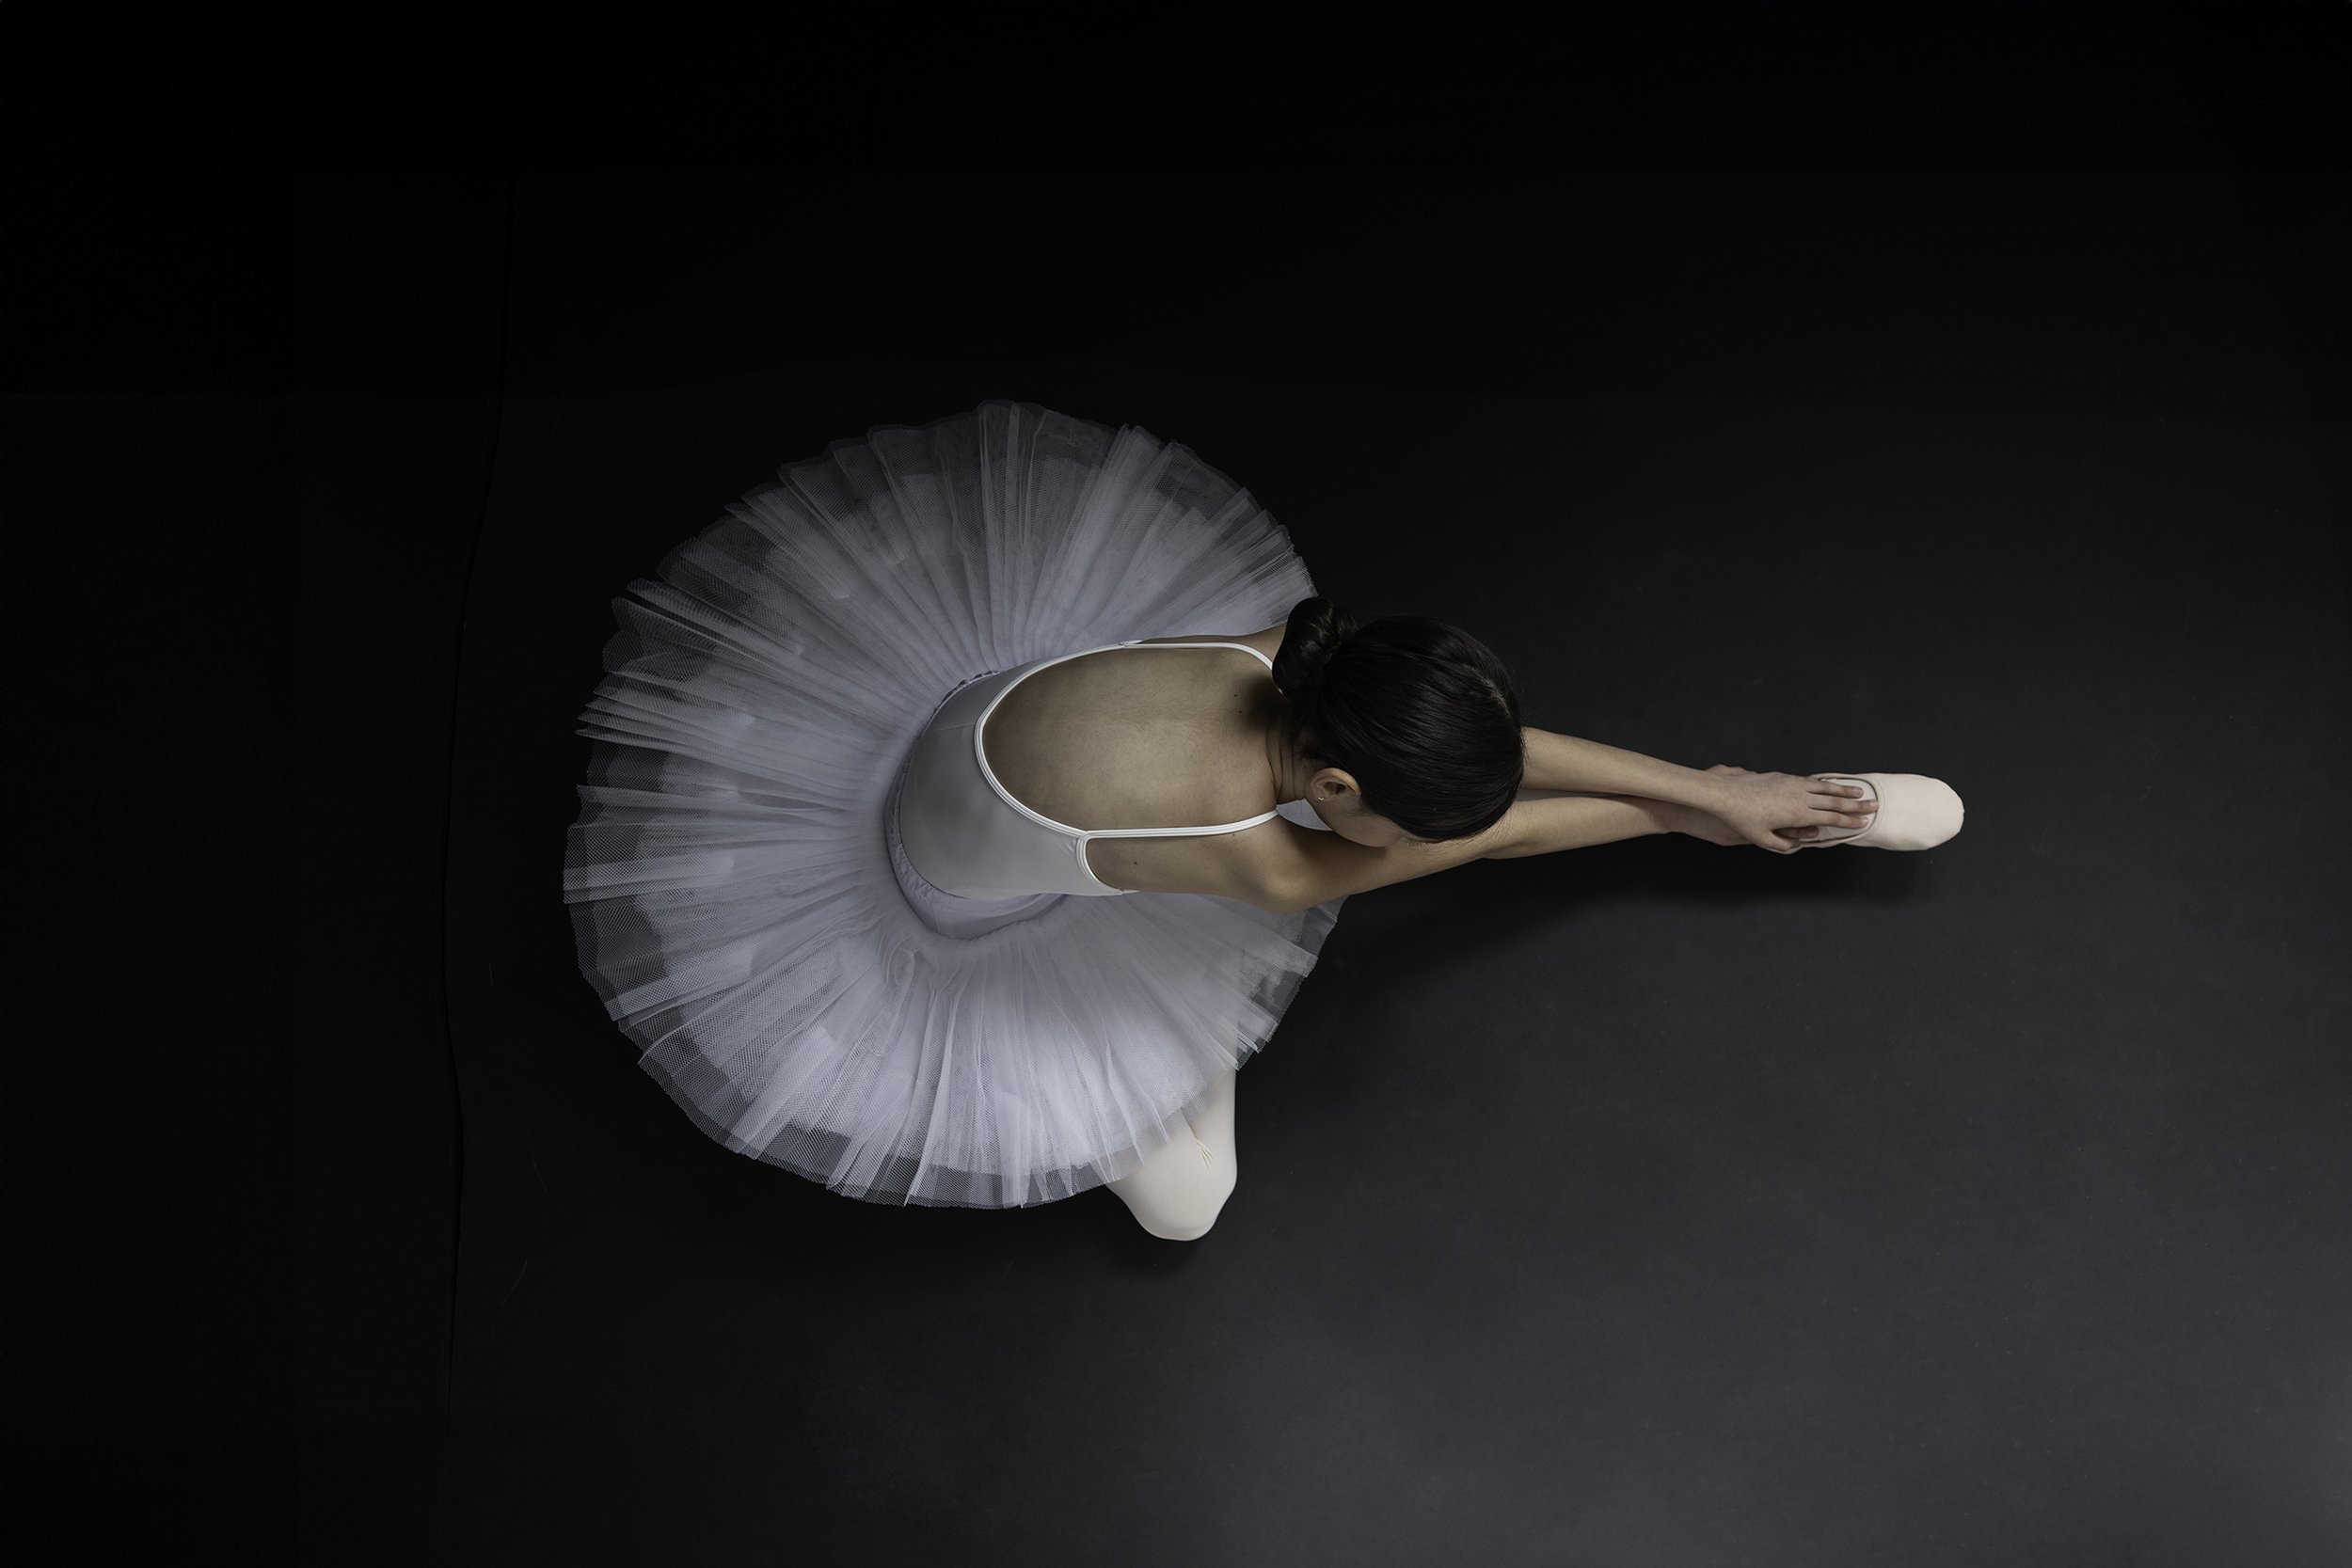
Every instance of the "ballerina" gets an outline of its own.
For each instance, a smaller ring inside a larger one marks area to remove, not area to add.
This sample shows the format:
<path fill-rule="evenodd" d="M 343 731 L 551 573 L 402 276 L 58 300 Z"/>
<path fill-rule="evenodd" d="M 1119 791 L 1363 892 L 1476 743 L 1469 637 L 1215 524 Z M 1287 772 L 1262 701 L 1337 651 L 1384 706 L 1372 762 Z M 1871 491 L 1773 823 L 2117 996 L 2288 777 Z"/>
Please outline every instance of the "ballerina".
<path fill-rule="evenodd" d="M 1237 1180 L 1233 1122 L 1237 1069 L 1269 1041 L 1349 896 L 1464 864 L 1673 832 L 1784 853 L 1838 843 L 1924 849 L 1959 830 L 1959 797 L 1917 775 L 1704 772 L 1521 724 L 1511 673 L 1486 643 L 1426 615 L 1356 618 L 1319 593 L 1283 529 L 1236 484 L 1174 442 L 994 399 L 925 427 L 881 427 L 786 469 L 633 584 L 581 729 L 593 745 L 563 878 L 582 972 L 657 1082 L 712 1140 L 862 1201 L 1016 1209 L 1108 1186 L 1152 1235 L 1194 1240 L 1210 1230 Z"/>

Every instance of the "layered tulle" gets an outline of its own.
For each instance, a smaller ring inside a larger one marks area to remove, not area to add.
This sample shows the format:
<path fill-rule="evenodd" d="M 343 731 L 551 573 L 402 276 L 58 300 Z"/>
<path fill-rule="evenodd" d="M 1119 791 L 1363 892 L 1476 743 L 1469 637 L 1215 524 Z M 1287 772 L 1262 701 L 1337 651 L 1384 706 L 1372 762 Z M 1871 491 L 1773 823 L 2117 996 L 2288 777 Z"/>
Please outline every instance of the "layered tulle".
<path fill-rule="evenodd" d="M 1243 490 L 1178 443 L 994 399 L 926 427 L 879 427 L 753 491 L 613 603 L 620 627 L 579 733 L 592 740 L 581 814 L 568 832 L 564 882 L 582 969 L 647 1070 L 713 1139 L 861 1199 L 993 1208 L 1053 1201 L 1129 1174 L 1170 1138 L 1214 1084 L 1269 1040 L 1345 900 L 1286 915 L 1208 895 L 957 900 L 922 881 L 888 831 L 897 784 L 914 740 L 954 688 L 984 673 L 1122 639 L 1243 633 L 1279 621 L 1316 589 L 1284 530 Z"/>

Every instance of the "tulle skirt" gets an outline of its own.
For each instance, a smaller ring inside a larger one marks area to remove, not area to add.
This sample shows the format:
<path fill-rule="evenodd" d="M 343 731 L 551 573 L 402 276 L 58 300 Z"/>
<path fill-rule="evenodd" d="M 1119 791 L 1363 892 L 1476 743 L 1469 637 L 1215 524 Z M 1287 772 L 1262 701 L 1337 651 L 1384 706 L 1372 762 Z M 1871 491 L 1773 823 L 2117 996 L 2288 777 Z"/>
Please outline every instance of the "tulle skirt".
<path fill-rule="evenodd" d="M 995 400 L 924 427 L 882 426 L 780 471 L 613 601 L 619 626 L 579 733 L 592 741 L 580 816 L 567 832 L 564 887 L 582 971 L 649 1074 L 717 1142 L 862 1200 L 996 1208 L 1053 1202 L 1131 1173 L 1173 1137 L 1228 1071 L 1267 1044 L 1345 900 L 1283 915 L 1219 896 L 1143 893 L 970 901 L 936 890 L 910 866 L 894 834 L 898 787 L 913 744 L 945 699 L 968 680 L 1041 657 L 1136 638 L 1238 634 L 1279 622 L 1316 590 L 1284 529 L 1237 485 L 1180 445 L 1020 403 Z"/>

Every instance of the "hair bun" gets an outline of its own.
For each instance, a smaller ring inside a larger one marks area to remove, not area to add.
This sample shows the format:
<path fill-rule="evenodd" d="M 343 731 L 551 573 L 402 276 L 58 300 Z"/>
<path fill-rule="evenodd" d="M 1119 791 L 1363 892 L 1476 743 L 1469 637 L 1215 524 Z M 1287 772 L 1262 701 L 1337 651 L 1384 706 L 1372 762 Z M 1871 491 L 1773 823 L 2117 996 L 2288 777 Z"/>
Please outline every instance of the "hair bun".
<path fill-rule="evenodd" d="M 1318 595 L 1300 600 L 1293 609 L 1279 663 L 1278 685 L 1292 702 L 1311 702 L 1326 684 L 1329 662 L 1336 651 L 1359 626 L 1356 617 L 1328 599 Z"/>
<path fill-rule="evenodd" d="M 1329 662 L 1331 644 L 1327 644 L 1302 662 L 1299 683 L 1299 695 L 1304 696 L 1319 691 L 1324 684 Z"/>

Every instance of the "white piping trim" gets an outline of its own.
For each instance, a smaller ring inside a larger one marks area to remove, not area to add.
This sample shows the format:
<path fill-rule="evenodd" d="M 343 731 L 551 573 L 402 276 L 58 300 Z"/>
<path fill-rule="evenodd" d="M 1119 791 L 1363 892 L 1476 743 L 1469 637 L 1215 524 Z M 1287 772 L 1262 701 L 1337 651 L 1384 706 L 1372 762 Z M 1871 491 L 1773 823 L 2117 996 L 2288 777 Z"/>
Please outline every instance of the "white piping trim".
<path fill-rule="evenodd" d="M 1078 865 L 1089 879 L 1110 893 L 1126 894 L 1136 890 L 1113 888 L 1094 874 L 1087 858 L 1087 847 L 1095 838 L 1202 836 L 1242 830 L 1269 820 L 1279 815 L 1278 810 L 1226 824 L 1177 829 L 1081 830 L 1041 815 L 1015 799 L 997 778 L 986 758 L 983 740 L 986 722 L 998 705 L 1027 677 L 1054 665 L 1088 654 L 1126 647 L 1155 647 L 1177 648 L 1213 646 L 1237 647 L 1252 653 L 1272 669 L 1273 660 L 1250 644 L 1222 640 L 1205 640 L 1183 642 L 1150 642 L 1135 640 L 1082 650 L 1041 662 L 1009 683 L 992 699 L 973 725 L 975 759 L 989 784 L 1004 802 L 1032 820 L 1065 834 L 1073 835 Z"/>

